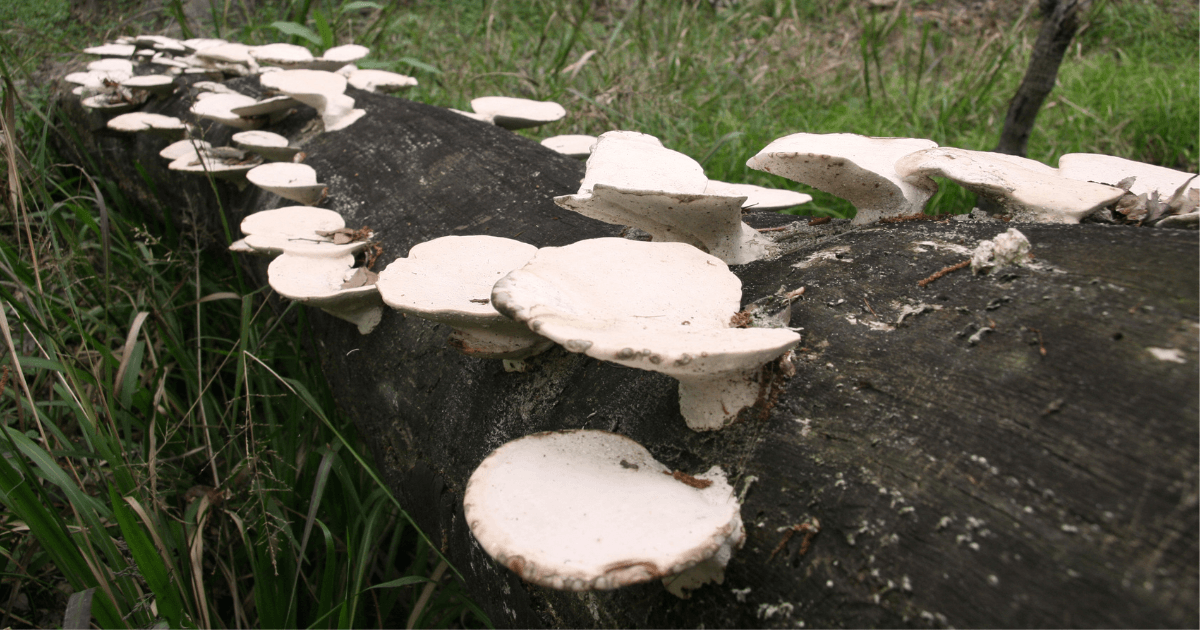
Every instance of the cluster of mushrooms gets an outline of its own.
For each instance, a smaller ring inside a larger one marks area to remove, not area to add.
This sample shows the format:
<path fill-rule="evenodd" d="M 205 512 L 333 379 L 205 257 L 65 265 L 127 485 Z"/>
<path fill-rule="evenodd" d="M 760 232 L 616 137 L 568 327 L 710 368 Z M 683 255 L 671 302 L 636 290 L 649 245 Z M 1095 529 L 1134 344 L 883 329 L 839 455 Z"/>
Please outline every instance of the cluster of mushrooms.
<path fill-rule="evenodd" d="M 419 244 L 377 273 L 355 259 L 372 247 L 370 230 L 347 228 L 341 214 L 317 207 L 328 192 L 285 137 L 261 130 L 302 104 L 317 109 L 327 132 L 345 129 L 366 114 L 344 93 L 347 86 L 393 90 L 417 84 L 415 79 L 354 66 L 369 51 L 360 45 L 338 46 L 315 58 L 306 48 L 281 43 L 255 47 L 218 40 L 185 40 L 145 35 L 85 51 L 107 57 L 68 77 L 87 106 L 117 114 L 108 124 L 116 131 L 156 133 L 176 141 L 161 152 L 173 169 L 236 178 L 301 204 L 249 214 L 231 250 L 274 257 L 268 267 L 269 284 L 282 296 L 320 308 L 371 333 L 387 307 L 449 326 L 451 347 L 471 357 L 502 360 L 506 371 L 536 370 L 536 356 L 555 346 L 611 363 L 668 374 L 678 381 L 681 416 L 693 431 L 719 431 L 754 404 L 771 379 L 788 377 L 799 334 L 777 319 L 749 317 L 741 310 L 741 282 L 728 267 L 779 255 L 778 234 L 759 232 L 740 220 L 745 209 L 782 209 L 811 201 L 802 193 L 709 180 L 696 160 L 665 147 L 653 136 L 631 131 L 548 137 L 542 145 L 588 162 L 578 193 L 554 198 L 557 205 L 601 221 L 636 228 L 644 238 L 599 238 L 544 249 L 511 239 L 489 236 L 447 236 Z M 573 430 L 532 434 L 496 448 L 469 478 L 464 497 L 465 513 L 475 538 L 487 553 L 528 581 L 560 590 L 608 589 L 657 579 L 680 598 L 709 581 L 720 583 L 732 553 L 746 541 L 739 501 L 719 466 L 697 476 L 671 470 L 625 436 L 600 431 Z M 747 161 L 749 166 L 806 184 L 852 202 L 858 225 L 921 214 L 938 187 L 932 177 L 947 178 L 995 202 L 1014 221 L 1069 223 L 1118 216 L 1144 224 L 1196 228 L 1200 193 L 1194 175 L 1104 155 L 1065 154 L 1057 169 L 1020 157 L 937 146 L 930 140 L 799 133 L 778 139 Z M 131 111 L 153 96 L 173 93 L 175 75 L 207 73 L 190 113 L 242 130 L 232 136 L 235 147 L 211 147 L 180 119 Z M 567 112 L 557 103 L 484 96 L 462 115 L 514 130 L 562 119 Z M 1020 261 L 1029 243 L 1014 229 L 977 249 L 973 269 Z M 256 75 L 270 97 L 260 100 L 229 90 L 221 77 Z M 136 73 L 134 63 L 163 70 L 162 74 Z M 613 507 L 597 511 L 597 499 Z"/>

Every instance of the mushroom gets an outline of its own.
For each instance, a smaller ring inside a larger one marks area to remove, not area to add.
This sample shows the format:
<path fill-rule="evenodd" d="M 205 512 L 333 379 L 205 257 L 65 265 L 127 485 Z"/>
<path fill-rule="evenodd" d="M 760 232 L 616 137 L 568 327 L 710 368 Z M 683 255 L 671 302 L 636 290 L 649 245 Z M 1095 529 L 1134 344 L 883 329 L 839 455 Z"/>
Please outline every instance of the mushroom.
<path fill-rule="evenodd" d="M 564 247 L 544 247 L 525 265 L 496 282 L 490 297 L 496 310 L 572 351 L 630 367 L 661 372 L 679 380 L 680 410 L 689 427 L 695 430 L 717 430 L 731 422 L 742 409 L 755 403 L 761 390 L 762 366 L 784 354 L 799 342 L 799 334 L 780 328 L 731 328 L 731 319 L 740 310 L 741 282 L 721 260 L 682 243 L 650 243 L 619 238 L 602 238 L 581 241 Z"/>
<path fill-rule="evenodd" d="M 164 36 L 150 35 L 139 35 L 134 40 L 134 44 L 138 49 L 145 48 L 151 49 L 154 51 L 172 54 L 185 54 L 189 52 L 189 48 L 177 39 Z"/>
<path fill-rule="evenodd" d="M 1149 194 L 1155 192 L 1164 200 L 1171 198 L 1182 185 L 1195 175 L 1193 174 L 1104 154 L 1077 153 L 1062 155 L 1059 159 L 1059 174 L 1069 179 L 1092 182 L 1116 186 L 1129 177 L 1135 178 L 1126 190 L 1134 195 Z M 1189 189 L 1200 188 L 1200 183 L 1193 181 Z"/>
<path fill-rule="evenodd" d="M 258 187 L 287 199 L 309 206 L 315 205 L 326 197 L 328 189 L 325 185 L 317 182 L 316 171 L 309 165 L 287 162 L 272 162 L 255 167 L 246 174 L 248 181 Z"/>
<path fill-rule="evenodd" d="M 128 76 L 132 76 L 134 72 L 133 62 L 128 59 L 120 58 L 106 58 L 90 62 L 86 66 L 86 70 L 94 72 L 112 72 L 123 73 Z"/>
<path fill-rule="evenodd" d="M 723 583 L 724 571 L 734 550 L 744 545 L 745 535 L 739 503 L 720 466 L 696 476 L 675 472 L 658 461 L 641 445 L 622 435 L 594 430 L 570 430 L 534 434 L 506 443 L 490 454 L 470 476 L 463 495 L 464 513 L 472 533 L 485 552 L 525 580 L 546 587 L 571 591 L 606 590 L 660 578 L 675 595 L 688 598 L 683 589 L 694 589 L 707 582 Z"/>
<path fill-rule="evenodd" d="M 346 78 L 335 73 L 315 70 L 286 70 L 260 76 L 260 82 L 264 88 L 272 89 L 292 97 L 299 101 L 316 109 L 321 115 L 326 131 L 333 131 L 344 129 L 365 114 L 365 110 L 354 108 L 354 99 L 344 94 L 347 83 Z"/>
<path fill-rule="evenodd" d="M 577 159 L 586 159 L 590 156 L 592 149 L 598 138 L 590 135 L 575 134 L 554 136 L 543 139 L 540 144 L 552 150 Z"/>
<path fill-rule="evenodd" d="M 346 238 L 340 243 L 330 236 L 340 233 L 345 229 L 344 218 L 335 211 L 307 206 L 290 206 L 253 213 L 245 217 L 240 225 L 240 229 L 246 236 L 242 241 L 257 253 L 270 256 L 287 253 L 311 257 L 341 257 L 363 249 L 369 245 L 369 240 Z"/>
<path fill-rule="evenodd" d="M 784 209 L 811 202 L 812 197 L 806 194 L 783 189 L 767 188 L 749 184 L 730 183 L 713 180 L 709 180 L 705 190 L 705 194 L 746 197 L 742 205 L 742 209 L 765 210 L 774 211 Z"/>
<path fill-rule="evenodd" d="M 361 334 L 369 334 L 381 320 L 383 309 L 379 294 L 374 284 L 351 286 L 346 285 L 358 271 L 354 266 L 354 256 L 350 254 L 339 256 L 306 256 L 285 252 L 274 259 L 268 266 L 268 281 L 271 287 L 283 297 L 317 307 L 334 316 L 355 324 Z"/>
<path fill-rule="evenodd" d="M 1037 163 L 1030 165 L 1013 156 L 995 153 L 945 147 L 923 150 L 901 158 L 895 165 L 896 171 L 906 178 L 945 177 L 976 193 L 993 199 L 1017 220 L 1048 223 L 1076 223 L 1093 212 L 1114 202 L 1126 193 L 1120 188 L 1069 179 L 1058 174 L 1050 167 Z"/>
<path fill-rule="evenodd" d="M 135 52 L 137 47 L 132 44 L 109 43 L 104 45 L 85 48 L 83 53 L 109 58 L 130 58 Z"/>
<path fill-rule="evenodd" d="M 379 273 L 377 284 L 384 303 L 397 310 L 450 326 L 453 330 L 449 339 L 450 345 L 466 355 L 515 361 L 540 353 L 553 344 L 527 327 L 500 314 L 490 303 L 490 295 L 495 282 L 511 271 L 524 265 L 538 251 L 535 246 L 505 238 L 477 235 L 473 236 L 446 236 L 413 246 L 406 258 L 398 258 Z M 518 369 L 522 366 L 506 363 L 506 369 Z"/>
<path fill-rule="evenodd" d="M 259 117 L 244 117 L 234 112 L 232 109 L 257 104 L 256 100 L 249 96 L 238 94 L 211 93 L 211 95 L 197 100 L 192 106 L 190 110 L 195 116 L 212 120 L 239 129 L 245 130 L 256 129 L 266 123 L 265 118 Z"/>
<path fill-rule="evenodd" d="M 633 226 L 648 232 L 655 241 L 688 243 L 709 253 L 730 264 L 743 264 L 768 255 L 768 241 L 755 230 L 741 221 L 741 210 L 745 197 L 705 193 L 708 182 L 699 163 L 683 154 L 664 148 L 657 138 L 636 132 L 612 131 L 600 136 L 587 163 L 587 171 L 577 194 L 557 197 L 556 204 L 589 217 L 610 223 Z"/>
<path fill-rule="evenodd" d="M 103 92 L 112 92 L 114 85 L 131 78 L 130 74 L 120 70 L 102 71 L 91 70 L 86 72 L 76 72 L 67 74 L 62 80 L 79 86 L 72 90 L 73 94 L 84 97 Z"/>
<path fill-rule="evenodd" d="M 870 137 L 847 133 L 827 134 L 798 133 L 777 139 L 747 161 L 749 167 L 784 177 L 813 187 L 850 201 L 858 209 L 853 221 L 856 225 L 872 223 L 882 218 L 921 214 L 928 200 L 937 190 L 937 184 L 927 177 L 901 178 L 894 165 L 898 159 L 913 152 L 938 146 L 934 141 L 921 139 Z"/>
<path fill-rule="evenodd" d="M 239 43 L 225 43 L 205 47 L 196 51 L 193 55 L 208 67 L 230 74 L 242 76 L 258 73 L 258 66 L 257 62 L 250 53 L 252 47 Z"/>
<path fill-rule="evenodd" d="M 238 132 L 231 137 L 232 142 L 241 149 L 254 152 L 271 161 L 287 162 L 300 161 L 296 159 L 300 152 L 299 148 L 289 146 L 289 141 L 286 137 L 270 132 L 259 130 Z"/>
<path fill-rule="evenodd" d="M 143 131 L 150 131 L 171 140 L 177 140 L 183 137 L 187 131 L 186 125 L 179 118 L 146 112 L 131 112 L 114 117 L 107 122 L 107 127 L 115 131 L 130 133 L 135 133 Z"/>
<path fill-rule="evenodd" d="M 212 47 L 228 44 L 228 40 L 207 38 L 193 38 L 182 41 L 183 46 L 193 53 Z"/>
<path fill-rule="evenodd" d="M 168 165 L 168 170 L 202 174 L 211 174 L 215 177 L 231 181 L 238 186 L 239 190 L 247 186 L 246 173 L 263 162 L 260 156 L 255 155 L 247 157 L 245 152 L 230 147 L 202 148 L 193 155 L 186 155 L 176 159 Z"/>
<path fill-rule="evenodd" d="M 175 81 L 173 77 L 165 75 L 142 75 L 129 78 L 121 82 L 122 87 L 133 89 L 143 90 L 157 96 L 168 96 L 175 91 Z"/>
<path fill-rule="evenodd" d="M 311 61 L 309 67 L 316 70 L 329 71 L 336 71 L 369 55 L 370 49 L 364 46 L 353 44 L 348 44 L 327 49 L 322 56 Z"/>
<path fill-rule="evenodd" d="M 199 156 L 198 151 L 204 149 L 210 149 L 212 144 L 206 141 L 197 139 L 186 138 L 177 141 L 162 149 L 158 154 L 162 157 L 172 161 L 187 156 L 194 160 L 198 160 Z"/>
<path fill-rule="evenodd" d="M 498 126 L 512 130 L 535 127 L 562 119 L 567 113 L 559 103 L 507 97 L 491 96 L 478 98 L 471 100 L 471 107 L 476 114 L 485 117 Z"/>
<path fill-rule="evenodd" d="M 348 83 L 355 88 L 370 92 L 380 92 L 389 93 L 396 92 L 402 89 L 418 85 L 417 79 L 398 73 L 374 69 L 356 69 L 346 75 Z"/>
<path fill-rule="evenodd" d="M 274 65 L 286 68 L 293 68 L 308 67 L 313 60 L 313 56 L 307 48 L 297 45 L 285 43 L 275 43 L 266 45 L 254 47 L 248 51 L 250 56 L 260 63 Z"/>

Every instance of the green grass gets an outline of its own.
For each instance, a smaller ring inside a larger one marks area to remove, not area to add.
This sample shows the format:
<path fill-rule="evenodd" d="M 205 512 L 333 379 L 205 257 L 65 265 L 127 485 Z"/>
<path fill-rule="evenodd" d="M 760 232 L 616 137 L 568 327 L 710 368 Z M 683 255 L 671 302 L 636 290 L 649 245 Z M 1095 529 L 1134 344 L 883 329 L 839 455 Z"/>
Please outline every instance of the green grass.
<path fill-rule="evenodd" d="M 154 234 L 111 182 L 60 164 L 50 147 L 52 112 L 44 65 L 111 36 L 171 25 L 184 7 L 172 1 L 160 12 L 136 13 L 136 2 L 121 2 L 93 21 L 71 20 L 63 0 L 0 2 L 0 73 L 21 88 L 0 113 L 9 142 L 0 153 L 0 174 L 11 192 L 0 218 L 0 344 L 5 354 L 0 366 L 0 536 L 0 625 L 55 625 L 70 593 L 97 588 L 91 610 L 98 625 L 350 627 L 405 623 L 412 614 L 417 626 L 477 626 L 483 623 L 455 578 L 374 473 L 349 419 L 341 416 L 304 340 L 304 308 L 272 309 L 266 291 L 246 285 L 226 254 L 198 250 L 195 234 Z M 353 41 L 374 47 L 368 65 L 414 74 L 422 83 L 407 98 L 464 110 L 472 97 L 495 94 L 557 100 L 571 112 L 565 120 L 524 134 L 534 137 L 625 129 L 640 130 L 701 161 L 712 178 L 805 190 L 816 198 L 804 213 L 846 215 L 853 210 L 840 199 L 746 167 L 745 160 L 776 138 L 801 131 L 924 137 L 945 145 L 988 150 L 996 144 L 1009 99 L 1023 74 L 1040 19 L 1014 11 L 998 21 L 944 18 L 945 2 L 914 2 L 896 11 L 869 11 L 849 0 L 743 0 L 730 7 L 664 0 L 558 0 L 391 3 L 292 1 L 251 12 L 239 2 L 214 2 L 208 22 L 189 20 L 194 35 L 221 35 L 250 43 L 288 40 L 320 48 Z M 1194 3 L 1099 0 L 1090 11 L 1030 140 L 1029 156 L 1051 164 L 1068 152 L 1102 152 L 1195 172 L 1198 156 L 1197 10 Z M 964 211 L 973 196 L 949 184 L 931 202 L 932 212 Z"/>

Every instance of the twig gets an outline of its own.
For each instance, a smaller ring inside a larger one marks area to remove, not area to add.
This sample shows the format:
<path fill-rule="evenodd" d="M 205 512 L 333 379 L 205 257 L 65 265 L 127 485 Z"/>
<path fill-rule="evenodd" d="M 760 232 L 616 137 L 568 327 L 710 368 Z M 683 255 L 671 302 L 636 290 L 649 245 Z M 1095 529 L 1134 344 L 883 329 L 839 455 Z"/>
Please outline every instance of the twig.
<path fill-rule="evenodd" d="M 444 559 L 441 559 L 430 577 L 430 582 L 426 584 L 407 621 L 406 629 L 412 630 L 419 619 L 424 608 L 449 565 Z"/>
<path fill-rule="evenodd" d="M 791 526 L 785 533 L 783 538 L 769 556 L 768 562 L 772 560 L 786 545 L 796 533 L 804 533 L 804 537 L 799 548 L 797 557 L 801 557 L 806 554 L 810 547 L 812 539 L 820 532 L 820 524 L 818 519 L 813 519 Z"/>
<path fill-rule="evenodd" d="M 925 287 L 936 280 L 952 272 L 966 268 L 970 264 L 970 260 L 965 260 L 960 263 L 946 267 L 938 271 L 917 283 L 921 287 Z"/>
<path fill-rule="evenodd" d="M 1028 330 L 1029 330 L 1037 335 L 1039 347 L 1039 351 L 1042 357 L 1047 356 L 1047 351 L 1045 347 L 1043 337 L 1040 329 L 1029 327 Z"/>
<path fill-rule="evenodd" d="M 866 306 L 873 316 L 878 317 L 877 313 L 874 310 L 870 304 L 867 300 L 865 296 L 864 295 L 863 300 L 863 301 Z"/>
<path fill-rule="evenodd" d="M 787 229 L 788 226 L 778 226 L 780 227 L 760 228 L 755 228 L 759 232 L 766 232 L 781 231 Z"/>

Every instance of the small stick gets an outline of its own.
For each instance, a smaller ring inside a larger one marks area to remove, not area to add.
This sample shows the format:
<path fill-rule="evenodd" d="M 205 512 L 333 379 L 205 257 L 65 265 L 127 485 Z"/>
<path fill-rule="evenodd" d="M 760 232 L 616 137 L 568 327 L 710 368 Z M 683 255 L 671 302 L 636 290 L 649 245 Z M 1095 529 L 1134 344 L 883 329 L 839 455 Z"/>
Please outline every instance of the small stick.
<path fill-rule="evenodd" d="M 863 300 L 864 304 L 866 305 L 868 309 L 872 314 L 874 316 L 878 318 L 877 314 L 867 300 L 865 296 L 864 295 Z"/>
<path fill-rule="evenodd" d="M 952 272 L 966 268 L 970 264 L 971 260 L 966 260 L 962 262 L 954 265 L 948 266 L 942 269 L 917 283 L 920 287 L 924 287 L 936 280 Z"/>
<path fill-rule="evenodd" d="M 1047 351 L 1044 345 L 1043 337 L 1040 329 L 1032 328 L 1027 328 L 1038 336 L 1039 350 L 1041 356 L 1047 356 Z"/>
<path fill-rule="evenodd" d="M 797 532 L 806 534 L 801 543 L 797 558 L 806 554 L 810 547 L 812 539 L 820 530 L 819 520 L 815 519 L 794 525 L 788 529 L 781 541 L 769 556 L 768 562 L 772 560 L 786 545 Z"/>
<path fill-rule="evenodd" d="M 764 232 L 781 231 L 787 229 L 788 226 L 778 226 L 780 227 L 762 228 L 755 228 L 759 232 Z"/>

